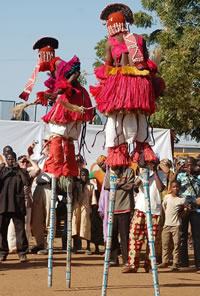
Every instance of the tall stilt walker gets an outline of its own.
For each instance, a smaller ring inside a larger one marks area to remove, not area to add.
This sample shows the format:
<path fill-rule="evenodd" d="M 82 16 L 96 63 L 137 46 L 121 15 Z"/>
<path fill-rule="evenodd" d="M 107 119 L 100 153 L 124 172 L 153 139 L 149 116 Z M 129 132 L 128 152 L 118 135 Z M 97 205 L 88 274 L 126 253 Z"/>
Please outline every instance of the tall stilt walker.
<path fill-rule="evenodd" d="M 59 43 L 57 39 L 50 37 L 43 37 L 35 42 L 33 46 L 33 50 L 38 49 L 38 59 L 36 67 L 25 88 L 19 97 L 27 101 L 33 89 L 38 73 L 48 71 L 49 77 L 44 83 L 47 89 L 36 94 L 37 98 L 33 103 L 27 104 L 21 104 L 20 107 L 13 108 L 13 113 L 19 115 L 22 110 L 30 105 L 39 104 L 47 106 L 49 102 L 52 108 L 46 115 L 42 117 L 43 121 L 49 125 L 50 134 L 49 141 L 44 145 L 49 145 L 49 150 L 48 155 L 44 164 L 43 172 L 53 174 L 56 179 L 62 176 L 70 178 L 74 176 L 78 176 L 78 168 L 75 156 L 75 150 L 74 141 L 77 141 L 80 135 L 83 123 L 92 120 L 93 116 L 92 104 L 87 90 L 79 83 L 78 78 L 80 75 L 80 59 L 75 55 L 71 60 L 67 62 L 58 57 L 55 57 L 55 51 L 58 47 Z M 71 227 L 71 199 L 70 184 L 68 184 L 68 225 L 67 270 L 67 286 L 70 287 L 70 265 Z M 49 286 L 52 286 L 52 265 L 53 243 L 53 223 L 52 225 L 52 235 L 49 244 Z M 55 193 L 53 186 L 54 198 L 52 201 L 55 205 Z M 52 218 L 54 212 L 52 207 Z M 66 182 L 70 183 L 69 179 Z"/>
<path fill-rule="evenodd" d="M 90 86 L 90 92 L 94 97 L 98 110 L 106 116 L 107 120 L 105 132 L 106 136 L 106 146 L 108 149 L 108 155 L 105 163 L 112 168 L 115 167 L 122 169 L 127 168 L 131 161 L 139 164 L 139 166 L 146 167 L 150 164 L 158 163 L 158 159 L 149 144 L 150 140 L 147 117 L 153 114 L 156 110 L 156 99 L 162 92 L 164 88 L 164 83 L 163 79 L 156 76 L 157 70 L 157 65 L 149 59 L 145 41 L 142 36 L 130 32 L 127 23 L 132 26 L 133 22 L 133 13 L 129 7 L 121 3 L 114 3 L 106 6 L 101 13 L 100 19 L 106 22 L 108 34 L 108 39 L 106 43 L 106 55 L 105 64 L 99 68 L 95 69 L 95 74 L 99 83 L 94 86 Z M 105 295 L 107 282 L 108 272 L 107 266 L 109 259 L 109 242 L 105 262 L 102 295 Z M 136 146 L 133 152 L 129 155 L 128 144 L 132 144 Z M 127 222 L 124 212 L 116 211 Z M 115 248 L 116 241 L 112 240 L 113 248 Z M 119 216 L 115 221 L 121 221 Z M 111 262 L 116 265 L 119 262 Z M 125 266 L 129 263 L 123 262 Z M 117 229 L 114 235 L 117 236 Z M 117 189 L 116 195 L 119 193 Z M 122 234 L 126 237 L 125 233 Z M 121 197 L 119 196 L 119 202 Z"/>
<path fill-rule="evenodd" d="M 105 131 L 106 137 L 106 147 L 108 147 L 108 156 L 105 164 L 114 165 L 126 165 L 129 157 L 128 149 L 126 144 L 136 144 L 136 149 L 131 155 L 132 161 L 138 163 L 141 153 L 145 162 L 155 162 L 158 160 L 149 144 L 150 139 L 148 131 L 148 122 L 147 117 L 156 112 L 156 98 L 163 90 L 164 83 L 162 79 L 156 76 L 157 69 L 157 65 L 148 58 L 148 53 L 145 40 L 139 35 L 129 32 L 126 23 L 133 24 L 133 13 L 129 7 L 120 3 L 114 3 L 105 7 L 101 13 L 100 19 L 106 21 L 108 36 L 108 40 L 106 44 L 106 56 L 105 65 L 96 69 L 94 73 L 99 83 L 95 86 L 90 86 L 90 92 L 94 97 L 97 104 L 97 109 L 107 117 L 107 122 Z M 157 81 L 158 89 L 155 90 L 153 81 Z"/>
<path fill-rule="evenodd" d="M 41 119 L 49 125 L 50 134 L 48 143 L 49 147 L 49 155 L 44 164 L 44 172 L 54 174 L 56 178 L 63 176 L 78 176 L 78 169 L 75 157 L 75 152 L 74 141 L 78 140 L 81 130 L 82 125 L 84 122 L 91 121 L 93 117 L 93 113 L 91 101 L 87 90 L 79 83 L 78 78 L 80 75 L 80 59 L 75 55 L 70 61 L 66 62 L 59 57 L 55 57 L 55 49 L 57 49 L 59 45 L 58 40 L 52 37 L 43 37 L 35 42 L 33 46 L 34 50 L 38 49 L 38 60 L 34 72 L 24 90 L 19 97 L 27 101 L 33 89 L 37 76 L 41 72 L 48 72 L 49 77 L 44 83 L 47 89 L 36 94 L 37 98 L 31 105 L 36 104 L 40 104 L 46 106 L 49 104 L 53 106 L 50 111 Z M 21 104 L 17 109 L 13 108 L 13 112 L 17 112 L 30 104 Z"/>

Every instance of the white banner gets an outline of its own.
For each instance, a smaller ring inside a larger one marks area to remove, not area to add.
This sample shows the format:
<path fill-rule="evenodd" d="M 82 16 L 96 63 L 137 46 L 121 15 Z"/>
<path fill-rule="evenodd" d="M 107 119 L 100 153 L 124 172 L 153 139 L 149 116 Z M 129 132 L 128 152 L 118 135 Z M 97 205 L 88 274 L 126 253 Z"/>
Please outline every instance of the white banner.
<path fill-rule="evenodd" d="M 3 148 L 8 145 L 11 146 L 18 156 L 22 155 L 27 153 L 27 148 L 34 140 L 38 140 L 39 144 L 35 148 L 34 155 L 39 155 L 42 145 L 42 140 L 48 132 L 48 126 L 42 122 L 36 122 L 14 121 L 5 121 L 1 120 L 0 123 L 0 135 L 1 139 L 0 144 L 0 163 L 3 159 Z M 107 154 L 107 149 L 103 148 L 105 140 L 105 136 L 104 132 L 99 133 L 96 138 L 96 141 L 94 147 L 92 147 L 96 134 L 100 131 L 103 130 L 103 126 L 93 125 L 87 124 L 86 143 L 90 154 L 87 150 L 85 146 L 84 150 L 85 154 L 85 158 L 87 162 L 87 168 L 89 169 L 95 163 L 98 156 Z M 173 160 L 172 154 L 170 130 L 164 129 L 158 129 L 153 129 L 153 134 L 155 141 L 155 145 L 152 147 L 154 151 L 160 159 L 169 158 L 167 159 Z M 78 142 L 76 145 L 76 151 L 78 154 Z M 83 151 L 80 153 L 83 154 Z"/>

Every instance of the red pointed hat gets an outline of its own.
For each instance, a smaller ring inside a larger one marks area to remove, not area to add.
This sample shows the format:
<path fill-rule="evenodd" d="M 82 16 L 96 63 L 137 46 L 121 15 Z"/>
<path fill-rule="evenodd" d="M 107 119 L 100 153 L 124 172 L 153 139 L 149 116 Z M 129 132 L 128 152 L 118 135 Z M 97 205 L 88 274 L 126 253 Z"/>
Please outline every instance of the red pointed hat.
<path fill-rule="evenodd" d="M 58 40 L 52 37 L 43 37 L 41 38 L 35 42 L 33 46 L 33 50 L 38 49 L 45 48 L 43 47 L 49 46 L 55 49 L 57 49 L 59 44 Z"/>
<path fill-rule="evenodd" d="M 130 24 L 133 24 L 133 13 L 130 8 L 126 5 L 121 3 L 113 3 L 108 5 L 102 10 L 102 11 L 100 15 L 100 19 L 102 20 L 106 20 L 107 21 L 110 14 L 116 12 L 121 12 L 125 18 L 126 22 Z"/>

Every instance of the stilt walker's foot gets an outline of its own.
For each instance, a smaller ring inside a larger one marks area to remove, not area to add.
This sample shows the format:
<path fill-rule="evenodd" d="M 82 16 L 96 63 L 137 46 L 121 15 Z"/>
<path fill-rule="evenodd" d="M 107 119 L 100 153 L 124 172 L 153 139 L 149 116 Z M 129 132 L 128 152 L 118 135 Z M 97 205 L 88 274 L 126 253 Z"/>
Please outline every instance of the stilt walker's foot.
<path fill-rule="evenodd" d="M 107 164 L 111 166 L 119 166 L 128 167 L 129 163 L 129 155 L 126 144 L 124 143 L 117 146 L 108 148 L 108 154 L 107 158 L 105 162 L 105 164 Z"/>
<path fill-rule="evenodd" d="M 139 166 L 142 167 L 148 166 L 150 164 L 159 162 L 157 157 L 150 146 L 149 143 L 145 142 L 140 142 L 136 141 L 136 147 L 131 156 L 131 158 L 132 162 L 137 163 L 138 163 Z"/>
<path fill-rule="evenodd" d="M 150 146 L 149 143 L 145 142 L 144 144 L 143 142 L 144 152 L 144 160 L 146 164 L 146 162 L 155 163 L 159 161 L 157 157 Z"/>
<path fill-rule="evenodd" d="M 143 152 L 143 145 L 142 145 L 143 143 L 136 141 L 136 147 L 134 151 L 132 152 L 131 157 L 131 161 L 135 163 L 139 163 L 141 157 Z"/>

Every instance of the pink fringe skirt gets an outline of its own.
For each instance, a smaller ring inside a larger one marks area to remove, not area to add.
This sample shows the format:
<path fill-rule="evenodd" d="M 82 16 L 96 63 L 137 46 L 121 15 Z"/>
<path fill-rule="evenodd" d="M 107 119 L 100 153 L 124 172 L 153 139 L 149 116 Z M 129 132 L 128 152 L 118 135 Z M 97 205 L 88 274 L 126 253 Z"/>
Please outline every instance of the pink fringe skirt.
<path fill-rule="evenodd" d="M 95 86 L 91 86 L 90 89 L 91 94 L 93 95 L 98 106 L 98 110 L 102 113 L 111 113 L 115 111 L 121 111 L 125 110 L 129 111 L 134 110 L 139 110 L 144 112 L 150 115 L 156 111 L 155 96 L 154 91 L 152 85 L 152 81 L 150 76 L 141 76 L 123 75 L 120 71 L 115 75 L 109 75 L 103 83 L 103 84 Z"/>
<path fill-rule="evenodd" d="M 91 107 L 92 106 L 91 101 L 87 92 L 88 91 L 82 89 L 82 91 L 77 93 L 72 96 L 68 98 L 65 94 L 61 95 L 52 108 L 46 115 L 42 117 L 42 120 L 47 123 L 52 122 L 59 124 L 65 124 L 76 120 L 85 121 L 91 121 L 93 117 L 93 111 L 92 109 L 88 110 L 83 114 L 78 112 L 73 112 L 66 109 L 63 105 L 57 103 L 60 101 L 65 101 L 78 106 L 83 106 L 87 108 Z"/>

